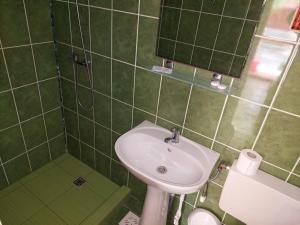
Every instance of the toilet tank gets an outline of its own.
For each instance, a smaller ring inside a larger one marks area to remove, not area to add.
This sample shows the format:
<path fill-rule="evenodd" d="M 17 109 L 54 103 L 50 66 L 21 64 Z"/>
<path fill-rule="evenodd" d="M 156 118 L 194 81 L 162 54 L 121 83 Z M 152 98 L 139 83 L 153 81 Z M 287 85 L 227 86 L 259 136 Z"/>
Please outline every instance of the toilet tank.
<path fill-rule="evenodd" d="M 219 203 L 220 208 L 248 225 L 300 225 L 300 189 L 279 179 L 259 170 L 256 175 L 250 177 L 242 174 L 236 169 L 236 160 L 230 169 L 223 188 Z"/>

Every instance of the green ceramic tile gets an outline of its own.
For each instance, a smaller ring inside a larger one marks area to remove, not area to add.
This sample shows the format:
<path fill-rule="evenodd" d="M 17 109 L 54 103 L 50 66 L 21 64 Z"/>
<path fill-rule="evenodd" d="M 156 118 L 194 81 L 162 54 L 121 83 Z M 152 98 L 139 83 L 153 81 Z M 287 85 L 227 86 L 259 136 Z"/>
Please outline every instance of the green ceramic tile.
<path fill-rule="evenodd" d="M 41 80 L 46 79 L 51 77 L 55 77 L 57 73 L 56 69 L 56 65 L 54 52 L 54 48 L 53 43 L 48 43 L 50 44 L 46 44 L 34 45 L 33 47 L 37 72 L 39 80 Z"/>
<path fill-rule="evenodd" d="M 94 112 L 95 110 L 95 118 L 96 122 L 106 127 L 110 127 L 111 119 L 111 100 L 109 97 L 96 93 L 94 93 L 95 101 Z"/>
<path fill-rule="evenodd" d="M 73 112 L 67 109 L 65 109 L 64 112 L 64 116 L 66 128 L 66 131 L 70 134 L 75 137 L 79 137 L 78 132 L 78 120 L 77 115 Z"/>
<path fill-rule="evenodd" d="M 128 62 L 133 64 L 135 59 L 136 44 L 137 20 L 137 16 L 135 15 L 126 14 L 117 12 L 114 12 L 113 15 L 113 54 L 113 58 Z"/>
<path fill-rule="evenodd" d="M 0 109 L 1 107 L 0 116 L 0 129 L 3 129 L 18 123 L 18 120 L 16 110 L 14 103 L 13 96 L 11 92 L 6 92 L 1 94 L 0 95 Z"/>
<path fill-rule="evenodd" d="M 184 9 L 188 9 L 198 11 L 200 11 L 202 3 L 202 0 L 184 0 L 183 3 L 182 8 Z"/>
<path fill-rule="evenodd" d="M 173 55 L 175 46 L 175 42 L 173 41 L 168 40 L 160 38 L 159 39 L 157 43 L 158 46 L 157 51 L 157 56 L 173 60 Z"/>
<path fill-rule="evenodd" d="M 0 92 L 6 90 L 10 89 L 10 84 L 9 82 L 7 73 L 5 65 L 3 58 L 3 57 L 2 53 L 0 56 Z"/>
<path fill-rule="evenodd" d="M 158 75 L 145 70 L 139 69 L 137 68 L 136 72 L 135 85 L 135 106 L 141 109 L 154 114 L 156 113 L 157 104 L 158 100 L 159 89 L 161 77 Z"/>
<path fill-rule="evenodd" d="M 157 118 L 157 123 L 156 123 L 157 125 L 169 130 L 172 130 L 170 129 L 174 128 L 178 129 L 181 134 L 182 130 L 182 127 L 177 125 L 173 123 L 160 118 Z"/>
<path fill-rule="evenodd" d="M 225 2 L 227 1 L 223 0 L 218 0 L 214 1 L 203 1 L 202 11 L 204 12 L 217 14 L 221 14 L 222 13 L 224 6 L 225 8 Z"/>
<path fill-rule="evenodd" d="M 114 0 L 113 4 L 113 8 L 117 10 L 123 11 L 136 13 L 137 12 L 138 4 L 139 1 L 137 0 Z"/>
<path fill-rule="evenodd" d="M 119 186 L 113 182 L 97 172 L 94 171 L 86 177 L 87 181 L 87 186 L 94 192 L 98 195 L 106 199 L 110 197 L 113 193 L 119 189 Z"/>
<path fill-rule="evenodd" d="M 29 157 L 32 169 L 33 170 L 34 170 L 38 169 L 46 164 L 50 161 L 50 158 L 48 144 L 46 143 L 39 146 L 36 148 L 35 148 L 29 152 Z"/>
<path fill-rule="evenodd" d="M 132 107 L 117 101 L 113 101 L 112 104 L 112 130 L 113 130 L 120 133 L 124 133 L 128 131 L 131 127 L 132 113 Z"/>
<path fill-rule="evenodd" d="M 117 184 L 121 186 L 127 184 L 128 172 L 122 165 L 117 162 L 113 161 L 112 160 L 111 167 L 111 180 Z"/>
<path fill-rule="evenodd" d="M 47 225 L 54 225 L 52 224 L 61 225 L 66 225 L 66 223 L 60 218 L 56 215 L 47 207 L 44 207 L 42 208 L 28 220 L 23 224 L 26 225 L 38 225 L 42 224 Z"/>
<path fill-rule="evenodd" d="M 77 8 L 75 4 L 70 4 L 69 6 L 72 35 L 72 44 L 75 46 L 82 48 L 82 43 L 80 30 L 80 26 L 82 27 L 81 28 L 83 39 L 84 46 L 86 49 L 90 49 L 89 26 L 89 20 L 88 7 L 86 6 L 80 5 L 78 6 L 79 14 L 79 18 L 78 20 Z"/>
<path fill-rule="evenodd" d="M 6 188 L 0 191 L 0 199 L 6 197 L 11 193 L 18 189 L 18 188 L 22 187 L 20 182 L 16 182 L 10 185 Z"/>
<path fill-rule="evenodd" d="M 69 19 L 65 19 L 69 17 L 69 15 L 68 4 L 64 2 L 54 1 L 52 10 L 54 15 L 55 31 L 54 29 L 55 38 L 56 40 L 67 43 L 70 43 L 70 28 Z"/>
<path fill-rule="evenodd" d="M 225 98 L 225 96 L 200 88 L 193 88 L 189 105 L 188 114 L 187 112 L 185 127 L 209 137 L 213 137 L 216 129 L 219 118 L 221 114 L 222 108 Z M 211 104 L 212 101 L 215 104 Z"/>
<path fill-rule="evenodd" d="M 61 76 L 62 76 L 71 80 L 74 80 L 74 74 L 73 65 L 71 59 L 72 55 L 72 51 L 71 47 L 63 45 L 57 44 L 57 60 L 59 67 Z"/>
<path fill-rule="evenodd" d="M 7 176 L 10 183 L 13 183 L 17 181 L 21 178 L 25 176 L 30 173 L 30 167 L 28 161 L 27 156 L 23 154 L 23 155 L 18 157 L 11 161 L 10 161 L 4 165 Z"/>
<path fill-rule="evenodd" d="M 146 120 L 151 122 L 154 123 L 155 121 L 155 116 L 143 111 L 136 109 L 134 109 L 133 122 L 133 127 L 134 127 L 138 125 L 144 121 Z"/>
<path fill-rule="evenodd" d="M 92 68 L 94 80 L 94 89 L 104 94 L 109 95 L 110 95 L 111 89 L 111 60 L 107 58 L 94 54 L 92 54 L 92 64 L 93 64 Z"/>
<path fill-rule="evenodd" d="M 111 147 L 112 154 L 112 158 L 116 161 L 117 161 L 121 164 L 120 160 L 116 153 L 115 146 L 116 142 L 120 136 L 120 135 L 114 132 L 112 132 L 112 145 L 111 143 L 112 147 L 111 145 L 112 149 Z"/>
<path fill-rule="evenodd" d="M 130 174 L 129 177 L 128 185 L 131 190 L 131 193 L 134 197 L 143 202 L 144 201 L 147 189 L 147 185 L 142 181 L 134 176 L 135 175 Z"/>
<path fill-rule="evenodd" d="M 163 8 L 163 14 L 161 15 L 160 22 L 160 29 L 159 36 L 165 38 L 173 40 L 176 40 L 177 33 L 179 20 L 180 16 L 180 9 L 168 8 Z"/>
<path fill-rule="evenodd" d="M 48 138 L 50 139 L 55 137 L 63 132 L 63 124 L 61 112 L 61 110 L 60 108 L 58 109 L 45 114 L 44 116 L 46 125 Z"/>
<path fill-rule="evenodd" d="M 287 52 L 292 52 L 292 46 L 288 44 L 274 42 L 263 40 L 254 40 L 246 66 L 242 75 L 240 79 L 234 81 L 233 86 L 235 95 L 263 104 L 269 105 L 271 102 L 275 92 L 284 70 L 286 67 L 290 54 L 282 55 L 282 49 L 286 49 Z M 260 59 L 260 65 L 266 65 L 273 64 L 277 69 L 277 75 L 275 76 L 271 74 L 266 75 L 266 72 L 257 69 L 257 60 L 258 54 Z M 264 55 L 272 55 L 272 58 L 266 57 Z M 267 76 L 271 76 L 273 78 L 268 79 Z M 275 55 L 274 51 L 278 52 Z"/>
<path fill-rule="evenodd" d="M 244 225 L 246 224 L 242 222 L 237 219 L 229 214 L 228 213 L 225 217 L 224 222 L 226 225 L 228 224 L 229 225 Z"/>
<path fill-rule="evenodd" d="M 200 20 L 199 22 L 197 36 L 196 41 L 196 45 L 205 47 L 209 48 L 213 48 L 217 33 L 218 29 L 218 26 L 220 22 L 220 16 L 208 14 L 201 14 Z"/>
<path fill-rule="evenodd" d="M 141 0 L 140 3 L 140 13 L 144 15 L 159 17 L 160 5 L 160 1 L 158 0 L 154 0 L 150 1 L 146 0 Z"/>
<path fill-rule="evenodd" d="M 46 137 L 45 128 L 43 118 L 44 117 L 40 116 L 22 123 L 22 128 L 27 148 L 30 149 L 36 146 L 41 144 L 47 140 Z"/>
<path fill-rule="evenodd" d="M 3 163 L 10 159 L 22 153 L 24 153 L 25 149 L 20 128 L 19 126 L 15 126 L 13 127 L 8 129 L 4 131 L 0 132 L 0 155 L 2 159 Z"/>
<path fill-rule="evenodd" d="M 209 139 L 205 137 L 190 131 L 186 129 L 184 129 L 183 136 L 191 140 L 196 142 L 197 143 L 209 148 L 210 148 L 211 144 L 212 144 L 212 140 Z"/>
<path fill-rule="evenodd" d="M 227 18 L 223 18 L 221 23 L 219 32 L 215 47 L 216 50 L 225 51 L 225 52 L 234 53 L 241 33 L 243 24 L 243 20 L 237 19 Z"/>
<path fill-rule="evenodd" d="M 134 78 L 134 67 L 126 64 L 115 61 L 113 61 L 112 78 L 112 96 L 117 99 L 132 105 L 133 92 Z"/>
<path fill-rule="evenodd" d="M 91 33 L 92 49 L 93 51 L 110 57 L 111 55 L 111 12 L 106 10 L 94 8 L 90 8 L 91 24 Z"/>
<path fill-rule="evenodd" d="M 65 171 L 74 177 L 82 176 L 86 176 L 88 174 L 92 171 L 92 169 L 75 158 L 69 155 L 68 155 L 65 160 L 62 161 L 58 163 L 58 166 L 62 168 Z"/>
<path fill-rule="evenodd" d="M 258 20 L 260 17 L 260 15 L 263 9 L 263 5 L 265 1 L 261 0 L 252 0 L 251 3 L 250 7 L 248 11 L 247 18 L 249 19 Z"/>
<path fill-rule="evenodd" d="M 231 0 L 227 0 L 226 3 L 224 10 L 224 15 L 234 17 L 243 18 L 246 16 L 247 10 L 249 6 L 250 2 L 250 0 L 243 0 L 239 1 Z"/>
<path fill-rule="evenodd" d="M 93 122 L 81 116 L 79 116 L 79 125 L 80 137 L 81 141 L 82 141 L 87 144 L 91 146 L 93 146 L 94 138 L 94 126 Z"/>
<path fill-rule="evenodd" d="M 282 86 L 275 102 L 274 106 L 280 109 L 300 115 L 300 103 L 297 98 L 297 96 L 299 96 L 300 91 L 296 84 L 300 82 L 299 76 L 298 76 L 300 69 L 300 64 L 298 63 L 300 59 L 300 53 L 298 52 L 297 56 L 296 56 L 292 65 L 284 82 Z"/>
<path fill-rule="evenodd" d="M 269 162 L 278 166 L 284 169 L 291 170 L 294 165 L 299 154 L 299 150 L 297 147 L 300 143 L 299 135 L 300 131 L 300 122 L 299 118 L 291 116 L 272 110 L 266 122 L 263 130 L 261 134 L 255 147 L 255 150 L 261 154 L 265 161 Z M 281 128 L 274 132 L 274 126 Z"/>
<path fill-rule="evenodd" d="M 51 155 L 52 159 L 56 159 L 57 158 L 66 152 L 65 139 L 65 138 L 64 134 L 63 134 L 53 139 L 49 142 Z"/>
<path fill-rule="evenodd" d="M 245 21 L 239 43 L 237 50 L 237 54 L 246 56 L 250 46 L 250 44 L 252 40 L 254 31 L 255 31 L 256 23 L 252 21 Z"/>
<path fill-rule="evenodd" d="M 161 89 L 159 106 L 158 113 L 159 116 L 164 118 L 173 122 L 181 125 L 183 123 L 186 106 L 190 89 L 190 85 L 183 83 L 173 79 L 167 78 L 163 78 L 162 83 Z"/>
<path fill-rule="evenodd" d="M 6 13 L 1 13 L 0 19 L 1 21 L 1 28 L 0 33 L 1 39 L 3 46 L 13 46 L 25 44 L 29 44 L 29 38 L 26 24 L 24 8 L 23 3 L 21 0 L 18 0 L 14 1 L 1 1 L 0 6 L 1 10 Z"/>
<path fill-rule="evenodd" d="M 61 80 L 62 85 L 63 101 L 63 105 L 68 108 L 74 111 L 76 111 L 76 97 L 75 88 L 74 84 L 70 82 L 63 79 Z"/>
<path fill-rule="evenodd" d="M 41 95 L 42 99 L 43 107 L 44 111 L 48 111 L 55 108 L 60 106 L 60 99 L 59 94 L 60 96 L 59 89 L 59 84 L 57 79 L 55 78 L 53 79 L 42 82 L 39 84 L 40 88 Z"/>
<path fill-rule="evenodd" d="M 209 67 L 209 70 L 215 72 L 224 74 L 228 74 L 230 72 L 231 64 L 233 57 L 234 56 L 226 53 L 223 53 L 214 51 L 212 56 L 211 63 Z"/>
<path fill-rule="evenodd" d="M 31 48 L 29 47 L 21 47 L 17 48 L 12 48 L 4 50 L 7 63 L 9 74 L 11 81 L 13 87 L 16 87 L 34 82 L 36 81 L 32 55 Z"/>
<path fill-rule="evenodd" d="M 80 188 L 74 187 L 66 193 L 59 198 L 52 202 L 49 207 L 54 213 L 60 217 L 70 225 L 74 225 L 79 224 L 88 216 L 98 207 L 100 206 L 104 199 L 97 195 L 89 189 L 84 186 Z"/>
<path fill-rule="evenodd" d="M 196 206 L 202 208 L 206 209 L 213 213 L 215 215 L 221 220 L 224 213 L 219 207 L 219 201 L 222 189 L 222 188 L 212 183 L 209 183 L 206 201 L 203 203 L 202 204 L 199 200 L 199 197 Z M 201 188 L 200 193 L 202 193 L 202 189 Z"/>
<path fill-rule="evenodd" d="M 78 101 L 78 105 L 78 113 L 90 119 L 94 118 L 93 117 L 93 112 L 92 108 L 93 102 L 93 93 L 92 93 L 90 88 L 87 88 L 79 86 L 78 89 L 78 97 L 77 101 L 81 100 L 79 101 L 81 102 L 81 106 Z"/>
<path fill-rule="evenodd" d="M 96 152 L 96 170 L 103 175 L 108 178 L 110 178 L 110 163 L 111 159 L 105 156 L 100 153 Z"/>
<path fill-rule="evenodd" d="M 95 168 L 94 150 L 94 149 L 87 145 L 81 142 L 81 161 L 85 163 L 87 165 L 92 168 Z"/>
<path fill-rule="evenodd" d="M 37 84 L 27 86 L 14 90 L 14 93 L 18 110 L 19 115 L 21 121 L 28 119 L 34 116 L 36 116 L 42 113 L 40 99 Z"/>
<path fill-rule="evenodd" d="M 196 12 L 186 11 L 182 11 L 181 13 L 180 24 L 178 32 L 177 40 L 185 43 L 194 44 L 195 39 L 195 35 L 190 35 L 196 33 L 199 15 L 200 14 Z"/>
<path fill-rule="evenodd" d="M 79 159 L 80 157 L 80 148 L 79 143 L 77 139 L 75 139 L 69 135 L 67 137 L 67 145 L 68 153 L 69 153 L 73 156 Z"/>
<path fill-rule="evenodd" d="M 104 0 L 100 1 L 98 0 L 90 0 L 90 5 L 102 7 L 110 9 L 111 7 L 111 1 L 109 0 Z"/>
<path fill-rule="evenodd" d="M 229 74 L 234 77 L 235 77 L 239 78 L 241 75 L 244 68 L 246 62 L 246 58 L 244 57 L 234 56 L 234 59 L 233 59 Z"/>
<path fill-rule="evenodd" d="M 144 67 L 146 66 L 157 65 L 161 65 L 162 63 L 162 59 L 156 56 L 157 33 L 158 27 L 158 21 L 152 18 L 140 17 L 139 26 L 138 43 L 137 60 L 137 64 Z M 150 4 L 155 1 L 146 1 Z"/>
<path fill-rule="evenodd" d="M 42 208 L 42 203 L 27 190 L 23 187 L 21 187 L 16 190 L 0 200 L 0 214 L 1 220 L 4 225 L 8 224 L 11 225 L 16 225 L 21 224 L 31 217 L 33 215 L 40 209 Z"/>
<path fill-rule="evenodd" d="M 95 124 L 95 148 L 100 151 L 107 155 L 107 156 L 111 156 L 111 131 L 108 129 L 101 126 L 97 124 Z"/>
<path fill-rule="evenodd" d="M 299 188 L 300 186 L 300 177 L 295 175 L 291 175 L 290 179 L 288 180 L 288 184 L 289 183 Z"/>
<path fill-rule="evenodd" d="M 213 150 L 219 153 L 220 155 L 218 162 L 215 166 L 215 169 L 221 160 L 222 162 L 222 160 L 226 162 L 226 164 L 231 165 L 234 161 L 234 160 L 238 158 L 239 154 L 239 152 L 238 152 L 220 144 L 216 143 L 215 143 L 213 147 Z M 221 185 L 223 185 L 225 182 L 228 172 L 229 171 L 224 171 L 226 172 L 221 173 L 215 181 L 217 183 Z"/>
<path fill-rule="evenodd" d="M 208 66 L 211 59 L 212 54 L 212 50 L 210 50 L 203 48 L 199 47 L 195 47 L 194 50 L 191 63 L 196 66 L 204 69 L 208 69 Z"/>
<path fill-rule="evenodd" d="M 229 98 L 223 116 L 216 139 L 221 142 L 230 146 L 238 149 L 251 148 L 262 123 L 264 119 L 267 109 L 251 103 L 233 98 Z"/>
<path fill-rule="evenodd" d="M 48 1 L 42 1 L 26 0 L 25 3 L 28 20 L 30 31 L 31 38 L 33 43 L 38 42 L 49 41 L 53 39 L 52 34 L 51 24 L 50 5 Z M 37 18 L 43 18 L 41 19 L 35 19 Z"/>
<path fill-rule="evenodd" d="M 163 5 L 165 6 L 169 6 L 173 7 L 180 8 L 181 4 L 182 4 L 182 0 L 164 0 Z"/>
<path fill-rule="evenodd" d="M 135 198 L 131 195 L 130 194 L 128 202 L 126 203 L 126 207 L 131 211 L 137 215 L 141 215 L 143 207 L 143 202 L 140 201 Z"/>
<path fill-rule="evenodd" d="M 259 168 L 261 170 L 267 173 L 280 179 L 284 180 L 288 177 L 289 173 L 285 171 L 271 165 L 266 163 L 262 162 Z"/>
<path fill-rule="evenodd" d="M 192 56 L 193 51 L 193 47 L 194 46 L 185 44 L 181 43 L 178 43 L 177 41 L 176 46 L 176 48 L 174 58 L 174 60 L 182 63 L 189 64 L 190 64 Z"/>
<path fill-rule="evenodd" d="M 3 168 L 1 166 L 0 171 L 0 191 L 5 188 L 6 188 L 8 184 L 5 176 Z M 0 195 L 1 197 L 1 193 Z"/>
<path fill-rule="evenodd" d="M 24 183 L 25 187 L 29 190 L 37 197 L 43 201 L 44 203 L 48 204 L 54 200 L 59 196 L 66 192 L 72 187 L 73 183 L 73 178 L 61 169 L 56 166 L 55 166 L 50 169 L 44 173 L 29 181 Z"/>

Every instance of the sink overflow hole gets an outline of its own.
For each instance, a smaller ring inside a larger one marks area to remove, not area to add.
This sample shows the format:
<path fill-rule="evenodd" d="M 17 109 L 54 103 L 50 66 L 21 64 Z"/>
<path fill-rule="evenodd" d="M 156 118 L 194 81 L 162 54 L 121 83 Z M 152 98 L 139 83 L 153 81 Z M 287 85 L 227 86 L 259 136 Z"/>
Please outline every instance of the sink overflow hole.
<path fill-rule="evenodd" d="M 167 172 L 167 168 L 164 166 L 159 166 L 157 169 L 158 172 L 162 174 L 168 173 Z"/>
<path fill-rule="evenodd" d="M 84 179 L 85 178 L 79 177 L 73 181 L 73 184 L 79 187 L 82 186 L 85 182 L 86 184 L 86 180 Z"/>

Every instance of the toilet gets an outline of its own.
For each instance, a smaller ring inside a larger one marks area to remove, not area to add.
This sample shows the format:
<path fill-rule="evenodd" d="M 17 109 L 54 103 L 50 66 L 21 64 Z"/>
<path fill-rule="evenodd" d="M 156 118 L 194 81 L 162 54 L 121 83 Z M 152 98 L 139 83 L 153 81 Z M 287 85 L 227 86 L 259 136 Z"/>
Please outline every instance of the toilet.
<path fill-rule="evenodd" d="M 217 217 L 212 213 L 207 210 L 200 208 L 194 210 L 193 211 L 188 217 L 188 225 L 221 225 L 221 223 Z"/>

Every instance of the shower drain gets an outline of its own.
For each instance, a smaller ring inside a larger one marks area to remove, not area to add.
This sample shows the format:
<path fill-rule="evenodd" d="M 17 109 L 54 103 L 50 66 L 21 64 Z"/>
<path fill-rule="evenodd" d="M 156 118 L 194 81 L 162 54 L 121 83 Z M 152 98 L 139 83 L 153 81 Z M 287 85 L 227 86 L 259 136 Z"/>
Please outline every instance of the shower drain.
<path fill-rule="evenodd" d="M 168 173 L 167 172 L 167 168 L 164 166 L 160 166 L 157 168 L 157 172 L 161 173 L 162 174 Z"/>
<path fill-rule="evenodd" d="M 139 220 L 140 218 L 136 215 L 130 211 L 129 211 L 119 223 L 119 225 L 137 225 L 139 224 Z"/>

